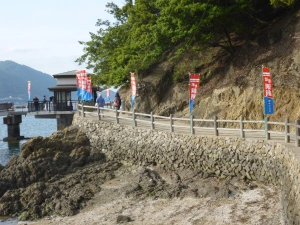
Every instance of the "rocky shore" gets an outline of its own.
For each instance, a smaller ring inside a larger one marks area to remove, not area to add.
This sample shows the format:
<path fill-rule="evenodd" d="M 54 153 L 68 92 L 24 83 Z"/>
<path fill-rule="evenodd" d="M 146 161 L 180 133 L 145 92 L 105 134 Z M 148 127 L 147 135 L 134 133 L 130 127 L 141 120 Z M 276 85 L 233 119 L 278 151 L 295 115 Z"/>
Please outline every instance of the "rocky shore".
<path fill-rule="evenodd" d="M 23 144 L 20 156 L 14 156 L 5 167 L 0 166 L 0 216 L 18 216 L 21 224 L 115 224 L 119 223 L 140 224 L 271 224 L 284 224 L 281 208 L 280 193 L 278 188 L 265 185 L 247 180 L 240 180 L 228 177 L 223 179 L 214 177 L 204 178 L 201 173 L 189 170 L 178 172 L 163 170 L 155 166 L 149 167 L 123 165 L 121 162 L 107 158 L 100 150 L 92 148 L 84 132 L 77 126 L 73 125 L 46 138 L 36 137 Z"/>

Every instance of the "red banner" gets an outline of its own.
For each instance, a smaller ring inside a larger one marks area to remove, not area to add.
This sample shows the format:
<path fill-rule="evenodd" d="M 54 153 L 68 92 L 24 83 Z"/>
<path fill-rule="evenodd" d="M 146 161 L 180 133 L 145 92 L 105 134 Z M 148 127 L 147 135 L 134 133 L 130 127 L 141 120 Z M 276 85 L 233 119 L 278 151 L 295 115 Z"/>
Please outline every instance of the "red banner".
<path fill-rule="evenodd" d="M 91 77 L 86 77 L 86 88 L 87 92 L 92 93 L 92 84 Z"/>
<path fill-rule="evenodd" d="M 28 81 L 28 93 L 30 96 L 31 83 L 32 82 Z"/>
<path fill-rule="evenodd" d="M 198 88 L 200 84 L 200 74 L 190 74 L 190 100 L 194 100 L 196 96 Z"/>
<path fill-rule="evenodd" d="M 82 86 L 81 71 L 76 71 L 76 80 L 77 88 L 80 88 L 81 90 Z"/>
<path fill-rule="evenodd" d="M 134 73 L 131 73 L 131 88 L 132 96 L 135 97 L 136 95 L 136 81 L 134 75 Z"/>
<path fill-rule="evenodd" d="M 266 67 L 264 67 L 263 70 L 264 87 L 264 97 L 274 98 L 273 97 L 273 86 L 271 78 L 269 69 Z"/>
<path fill-rule="evenodd" d="M 81 70 L 80 73 L 81 71 L 81 79 L 82 85 L 81 83 L 82 89 L 83 90 L 87 90 L 87 75 L 85 70 Z"/>

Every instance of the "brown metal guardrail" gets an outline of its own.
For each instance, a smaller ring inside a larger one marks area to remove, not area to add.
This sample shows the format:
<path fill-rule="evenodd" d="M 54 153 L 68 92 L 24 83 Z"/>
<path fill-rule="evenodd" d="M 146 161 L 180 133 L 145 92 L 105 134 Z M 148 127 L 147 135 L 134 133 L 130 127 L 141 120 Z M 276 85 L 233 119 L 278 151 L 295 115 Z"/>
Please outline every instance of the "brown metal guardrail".
<path fill-rule="evenodd" d="M 242 116 L 237 120 L 225 120 L 217 118 L 216 116 L 211 119 L 199 119 L 192 116 L 188 118 L 175 118 L 171 113 L 169 117 L 156 115 L 151 112 L 150 114 L 140 113 L 135 112 L 135 110 L 131 111 L 118 110 L 109 108 L 103 108 L 95 106 L 86 105 L 82 104 L 78 104 L 78 111 L 80 115 L 84 117 L 87 116 L 100 120 L 104 120 L 131 126 L 136 127 L 141 127 L 150 129 L 174 132 L 179 133 L 197 135 L 208 135 L 230 137 L 235 137 L 259 139 L 274 140 L 287 143 L 295 143 L 295 146 L 300 147 L 300 120 L 297 120 L 293 123 L 289 122 L 289 118 L 282 122 L 278 122 L 265 120 L 245 120 Z"/>

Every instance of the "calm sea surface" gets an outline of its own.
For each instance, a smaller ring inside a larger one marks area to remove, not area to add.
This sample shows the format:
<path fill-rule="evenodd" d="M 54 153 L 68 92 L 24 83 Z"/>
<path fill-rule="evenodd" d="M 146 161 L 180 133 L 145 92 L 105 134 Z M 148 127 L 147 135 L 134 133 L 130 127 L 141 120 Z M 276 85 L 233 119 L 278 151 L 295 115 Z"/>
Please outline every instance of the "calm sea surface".
<path fill-rule="evenodd" d="M 44 137 L 51 136 L 51 134 L 57 130 L 56 119 L 37 119 L 32 115 L 28 115 L 26 116 L 22 116 L 22 122 L 20 125 L 20 135 L 29 138 L 37 136 L 42 136 Z M 20 146 L 28 140 L 25 140 L 27 139 L 14 142 L 3 142 L 3 138 L 7 137 L 8 136 L 7 129 L 7 125 L 3 123 L 3 116 L 0 116 L 0 164 L 4 166 L 5 166 L 13 154 L 19 155 L 20 151 Z"/>
<path fill-rule="evenodd" d="M 51 136 L 51 134 L 57 130 L 56 119 L 35 119 L 33 115 L 28 115 L 26 116 L 22 116 L 22 122 L 20 125 L 20 135 L 29 138 L 37 136 L 42 136 L 44 137 Z M 8 163 L 12 155 L 20 155 L 20 146 L 28 140 L 22 140 L 14 142 L 3 142 L 3 138 L 8 137 L 7 130 L 7 125 L 3 124 L 3 116 L 0 116 L 0 164 L 4 166 Z M 0 224 L 3 225 L 13 224 L 17 224 L 17 219 L 10 219 L 6 220 L 2 217 L 0 217 Z"/>

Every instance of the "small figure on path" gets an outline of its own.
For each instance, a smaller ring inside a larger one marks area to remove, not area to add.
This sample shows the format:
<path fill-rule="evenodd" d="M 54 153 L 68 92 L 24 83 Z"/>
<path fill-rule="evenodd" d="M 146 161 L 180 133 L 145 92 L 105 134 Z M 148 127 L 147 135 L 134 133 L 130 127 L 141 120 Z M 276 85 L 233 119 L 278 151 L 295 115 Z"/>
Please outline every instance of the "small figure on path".
<path fill-rule="evenodd" d="M 34 108 L 35 106 L 35 110 L 38 114 L 39 108 L 39 100 L 36 96 L 33 98 Z"/>
<path fill-rule="evenodd" d="M 50 113 L 52 109 L 52 112 L 54 110 L 53 106 L 54 102 L 54 96 L 51 96 L 49 99 L 50 103 L 49 107 L 49 111 Z"/>
<path fill-rule="evenodd" d="M 120 92 L 116 92 L 114 101 L 114 105 L 117 110 L 119 110 L 121 105 L 121 99 L 119 93 Z"/>
<path fill-rule="evenodd" d="M 44 97 L 43 101 L 44 109 L 42 110 L 47 111 L 47 102 L 45 94 Z"/>
<path fill-rule="evenodd" d="M 99 94 L 99 95 L 96 100 L 97 103 L 99 107 L 103 108 L 105 104 L 105 101 L 103 97 L 102 98 L 102 94 Z M 101 113 L 103 114 L 103 109 L 101 109 Z"/>

